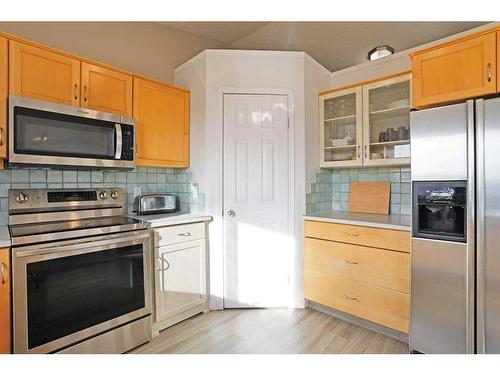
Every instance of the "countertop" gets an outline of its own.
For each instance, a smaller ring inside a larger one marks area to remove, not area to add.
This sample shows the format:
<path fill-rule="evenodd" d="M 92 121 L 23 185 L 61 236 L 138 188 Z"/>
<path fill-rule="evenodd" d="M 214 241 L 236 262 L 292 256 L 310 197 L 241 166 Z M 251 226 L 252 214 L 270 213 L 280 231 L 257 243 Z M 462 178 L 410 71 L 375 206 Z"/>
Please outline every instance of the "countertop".
<path fill-rule="evenodd" d="M 9 247 L 11 246 L 11 241 L 10 232 L 8 226 L 9 225 L 0 225 L 0 248 Z"/>
<path fill-rule="evenodd" d="M 407 215 L 388 215 L 380 214 L 356 213 L 340 210 L 332 210 L 303 216 L 305 220 L 319 221 L 355 225 L 398 230 L 407 231 L 411 231 L 411 217 Z"/>
<path fill-rule="evenodd" d="M 159 227 L 171 225 L 175 225 L 209 221 L 213 220 L 212 216 L 208 215 L 191 214 L 187 213 L 181 213 L 177 212 L 175 213 L 166 214 L 144 215 L 128 215 L 130 217 L 150 223 L 150 227 Z"/>

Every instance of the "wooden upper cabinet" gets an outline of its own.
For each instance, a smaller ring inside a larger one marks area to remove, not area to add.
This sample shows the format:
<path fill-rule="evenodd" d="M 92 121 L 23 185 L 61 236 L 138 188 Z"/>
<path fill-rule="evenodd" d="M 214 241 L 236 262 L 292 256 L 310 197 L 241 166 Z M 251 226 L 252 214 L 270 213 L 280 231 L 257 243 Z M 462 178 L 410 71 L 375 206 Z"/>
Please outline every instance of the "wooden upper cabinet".
<path fill-rule="evenodd" d="M 500 31 L 497 31 L 496 35 L 497 47 L 497 68 L 500 68 Z M 499 75 L 497 71 L 497 92 L 500 92 L 500 73 Z"/>
<path fill-rule="evenodd" d="M 138 166 L 176 167 L 180 168 L 189 166 L 189 100 L 190 96 L 188 91 L 140 79 L 134 78 L 133 115 L 137 122 L 136 126 L 137 146 L 137 156 L 136 161 Z"/>
<path fill-rule="evenodd" d="M 11 353 L 11 283 L 10 260 L 10 248 L 2 248 L 0 251 L 0 354 Z"/>
<path fill-rule="evenodd" d="M 108 112 L 112 112 L 132 116 L 132 95 L 133 81 L 132 76 L 113 70 L 82 62 L 81 65 L 81 106 L 87 108 Z"/>
<path fill-rule="evenodd" d="M 7 155 L 7 150 L 6 146 L 7 142 L 7 111 L 8 83 L 8 42 L 6 38 L 0 37 L 0 160 L 6 159 Z"/>
<path fill-rule="evenodd" d="M 497 88 L 496 67 L 496 32 L 492 32 L 485 34 L 451 42 L 441 46 L 418 52 L 412 55 L 413 91 L 413 107 L 425 107 L 435 104 L 451 102 L 495 93 Z"/>
<path fill-rule="evenodd" d="M 10 59 L 9 90 L 11 95 L 16 95 L 65 104 L 78 106 L 80 103 L 80 61 L 62 54 L 60 54 L 11 40 L 9 43 L 10 49 Z"/>

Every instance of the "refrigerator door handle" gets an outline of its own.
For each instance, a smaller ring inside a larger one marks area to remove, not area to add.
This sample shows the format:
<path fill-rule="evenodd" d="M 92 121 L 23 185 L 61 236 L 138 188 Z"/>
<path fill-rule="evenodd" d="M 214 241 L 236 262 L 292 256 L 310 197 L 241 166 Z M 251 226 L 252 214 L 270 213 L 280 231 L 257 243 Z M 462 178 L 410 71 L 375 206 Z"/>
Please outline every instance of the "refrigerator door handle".
<path fill-rule="evenodd" d="M 479 98 L 476 102 L 476 171 L 477 211 L 476 256 L 477 265 L 476 270 L 476 286 L 477 288 L 476 293 L 477 335 L 477 353 L 486 353 L 485 338 L 485 250 L 485 185 L 484 142 L 484 100 Z"/>
<path fill-rule="evenodd" d="M 475 140 L 475 130 L 474 101 L 470 99 L 467 103 L 467 237 L 466 270 L 466 314 L 467 318 L 466 323 L 466 353 L 475 353 L 474 343 L 475 343 L 475 282 L 475 235 L 476 231 L 475 226 L 475 155 L 476 151 Z"/>

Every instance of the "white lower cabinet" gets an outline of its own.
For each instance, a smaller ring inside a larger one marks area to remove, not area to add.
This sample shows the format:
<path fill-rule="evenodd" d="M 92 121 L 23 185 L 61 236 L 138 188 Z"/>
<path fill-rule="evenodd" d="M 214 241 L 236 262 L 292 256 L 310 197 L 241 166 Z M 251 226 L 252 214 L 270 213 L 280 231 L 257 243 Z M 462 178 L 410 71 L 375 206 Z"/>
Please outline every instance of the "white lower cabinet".
<path fill-rule="evenodd" d="M 161 246 L 158 246 L 159 242 L 155 241 L 154 253 L 155 259 L 155 275 L 154 279 L 155 289 L 154 334 L 161 330 L 199 313 L 208 311 L 208 259 L 205 223 L 196 223 L 155 229 L 154 237 L 169 239 L 161 242 Z M 197 239 L 189 239 L 193 235 L 194 229 L 198 231 Z M 201 233 L 203 234 L 203 238 L 199 238 Z M 172 234 L 179 233 L 178 237 Z"/>

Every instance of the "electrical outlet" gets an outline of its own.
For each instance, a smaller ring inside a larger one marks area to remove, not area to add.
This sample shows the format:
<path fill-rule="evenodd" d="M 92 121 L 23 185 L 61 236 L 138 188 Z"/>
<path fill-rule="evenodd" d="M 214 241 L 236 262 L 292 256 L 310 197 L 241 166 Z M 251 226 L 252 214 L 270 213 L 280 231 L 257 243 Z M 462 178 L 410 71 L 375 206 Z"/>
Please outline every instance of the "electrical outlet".
<path fill-rule="evenodd" d="M 141 186 L 134 186 L 134 196 L 136 196 L 140 195 L 142 191 Z"/>

